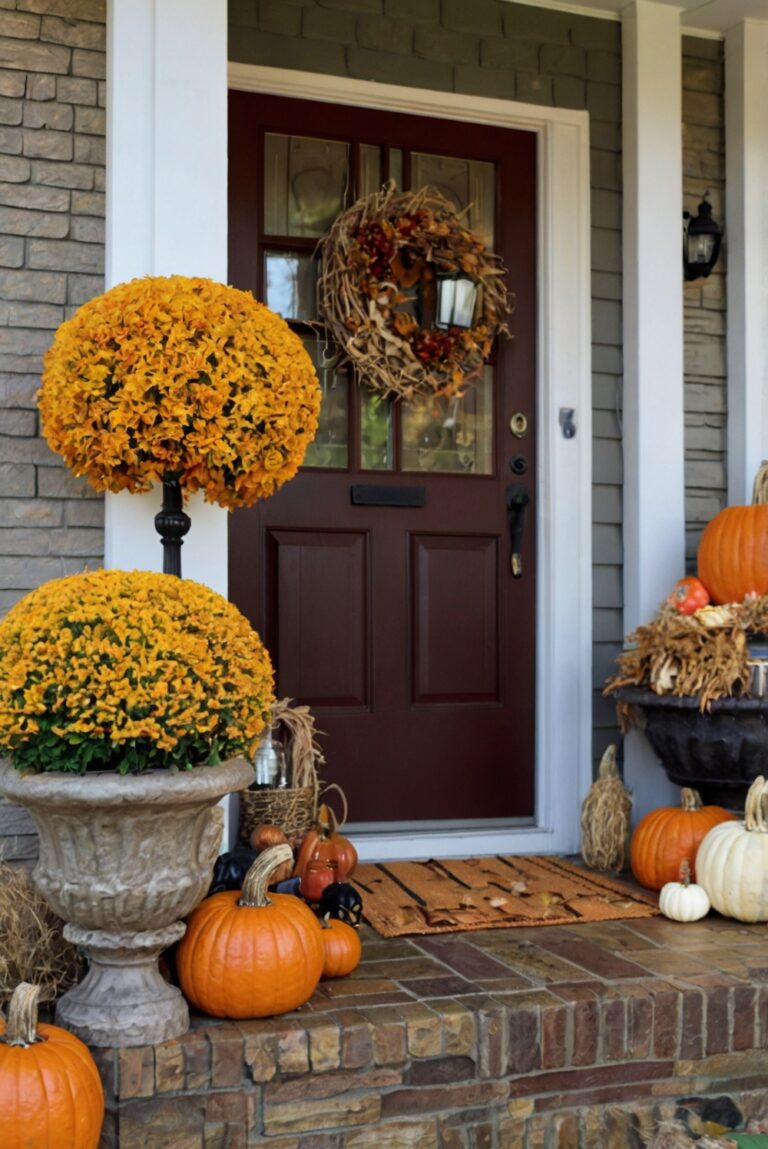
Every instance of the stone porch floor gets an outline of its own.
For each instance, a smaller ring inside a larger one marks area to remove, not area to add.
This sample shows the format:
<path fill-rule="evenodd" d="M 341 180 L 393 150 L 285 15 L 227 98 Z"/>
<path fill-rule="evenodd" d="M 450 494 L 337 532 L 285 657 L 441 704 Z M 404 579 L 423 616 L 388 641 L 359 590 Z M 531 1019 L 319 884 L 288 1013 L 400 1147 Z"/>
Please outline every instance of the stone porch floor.
<path fill-rule="evenodd" d="M 180 1040 L 141 1049 L 97 1051 L 109 1104 L 101 1149 L 241 1149 L 253 1145 L 282 1149 L 602 1149 L 641 1149 L 659 1118 L 672 1116 L 680 1099 L 731 1096 L 746 1117 L 768 1118 L 768 951 L 765 925 L 744 925 L 713 916 L 684 926 L 664 919 L 485 931 L 390 941 L 363 929 L 363 963 L 350 978 L 322 983 L 305 1009 L 278 1019 L 232 1023 L 196 1016 L 191 1031 Z"/>

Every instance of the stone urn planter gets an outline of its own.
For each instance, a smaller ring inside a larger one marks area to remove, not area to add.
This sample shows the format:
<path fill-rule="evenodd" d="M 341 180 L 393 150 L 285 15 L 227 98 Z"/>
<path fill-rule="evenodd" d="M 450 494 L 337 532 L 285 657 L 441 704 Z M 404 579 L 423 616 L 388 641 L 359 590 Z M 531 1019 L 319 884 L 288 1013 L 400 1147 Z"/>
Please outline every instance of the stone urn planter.
<path fill-rule="evenodd" d="M 184 935 L 183 919 L 206 894 L 221 838 L 221 822 L 212 809 L 225 794 L 245 788 L 253 779 L 253 768 L 244 758 L 233 758 L 217 766 L 181 771 L 157 770 L 131 776 L 108 772 L 82 775 L 60 772 L 25 774 L 6 764 L 0 765 L 0 794 L 27 809 L 38 827 L 41 853 L 32 878 L 55 912 L 65 921 L 64 937 L 84 949 L 90 965 L 84 980 L 58 1000 L 55 1020 L 91 1045 L 123 1047 L 158 1043 L 184 1033 L 189 1027 L 188 1007 L 179 990 L 165 982 L 158 969 L 159 953 Z"/>
<path fill-rule="evenodd" d="M 716 804 L 742 814 L 749 787 L 756 777 L 765 773 L 768 762 L 768 697 L 733 697 L 713 700 L 709 711 L 701 711 L 698 697 L 660 695 L 646 688 L 626 686 L 614 691 L 613 698 L 633 706 L 639 718 L 638 725 L 644 732 L 670 780 L 679 786 L 697 789 L 705 804 Z"/>

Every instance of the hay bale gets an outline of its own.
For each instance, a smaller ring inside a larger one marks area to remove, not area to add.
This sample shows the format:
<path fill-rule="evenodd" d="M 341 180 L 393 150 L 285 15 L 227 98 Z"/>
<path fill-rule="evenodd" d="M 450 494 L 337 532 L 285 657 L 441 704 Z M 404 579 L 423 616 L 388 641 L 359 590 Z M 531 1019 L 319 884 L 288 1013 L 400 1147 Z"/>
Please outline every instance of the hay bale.
<path fill-rule="evenodd" d="M 81 978 L 84 964 L 76 948 L 64 939 L 62 922 L 53 912 L 34 886 L 26 870 L 0 861 L 0 1000 L 7 1000 L 18 983 L 27 982 L 41 986 L 43 999 L 53 999 Z"/>

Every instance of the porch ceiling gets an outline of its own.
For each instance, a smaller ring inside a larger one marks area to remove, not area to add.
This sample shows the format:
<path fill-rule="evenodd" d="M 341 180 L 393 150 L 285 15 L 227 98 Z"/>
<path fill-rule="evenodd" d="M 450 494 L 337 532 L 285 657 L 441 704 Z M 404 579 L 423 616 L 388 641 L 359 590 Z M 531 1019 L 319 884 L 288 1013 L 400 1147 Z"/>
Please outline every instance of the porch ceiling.
<path fill-rule="evenodd" d="M 658 0 L 656 2 L 679 8 L 682 12 L 682 27 L 686 32 L 723 33 L 745 19 L 768 21 L 768 0 Z M 507 0 L 512 3 L 524 3 L 529 6 L 581 12 L 586 15 L 611 17 L 616 16 L 627 6 L 628 0 L 557 0 Z"/>

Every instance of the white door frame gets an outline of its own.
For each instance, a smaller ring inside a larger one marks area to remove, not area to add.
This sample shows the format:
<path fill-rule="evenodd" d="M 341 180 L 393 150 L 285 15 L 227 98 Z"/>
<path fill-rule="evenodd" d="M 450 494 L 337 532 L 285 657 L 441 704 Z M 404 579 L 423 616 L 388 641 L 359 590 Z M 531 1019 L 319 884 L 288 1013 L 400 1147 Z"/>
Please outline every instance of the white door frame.
<path fill-rule="evenodd" d="M 536 716 L 536 811 L 533 825 L 501 829 L 399 833 L 355 832 L 355 840 L 362 860 L 496 853 L 575 852 L 579 847 L 579 805 L 591 781 L 592 678 L 590 236 L 589 129 L 586 112 L 397 86 L 283 69 L 229 63 L 229 87 L 235 89 L 535 131 L 538 137 L 537 442 L 539 465 L 537 480 L 538 542 Z M 562 408 L 574 408 L 577 433 L 571 440 L 563 437 L 559 417 Z"/>

